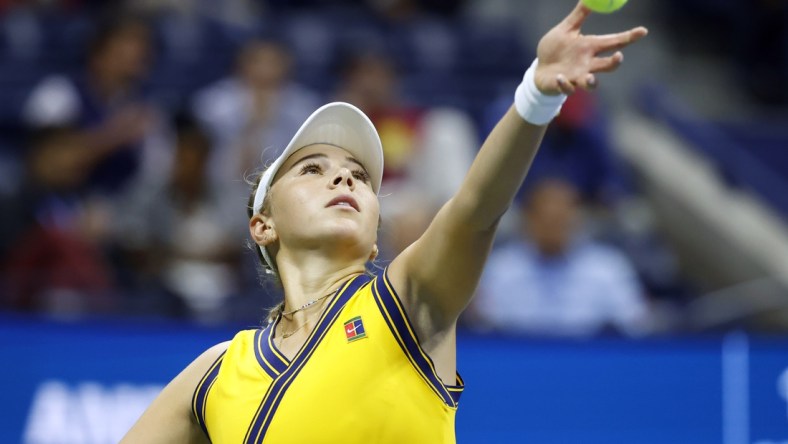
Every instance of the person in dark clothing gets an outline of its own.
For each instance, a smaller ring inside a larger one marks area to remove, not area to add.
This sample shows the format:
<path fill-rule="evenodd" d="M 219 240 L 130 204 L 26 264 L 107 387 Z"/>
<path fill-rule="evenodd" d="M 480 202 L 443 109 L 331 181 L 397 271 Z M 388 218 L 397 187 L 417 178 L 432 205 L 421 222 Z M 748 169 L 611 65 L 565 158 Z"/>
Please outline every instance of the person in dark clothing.
<path fill-rule="evenodd" d="M 101 311 L 109 308 L 111 303 L 106 296 L 111 287 L 111 274 L 97 241 L 102 230 L 97 210 L 81 191 L 88 178 L 88 172 L 85 167 L 90 162 L 91 154 L 78 130 L 67 127 L 37 129 L 32 135 L 26 159 L 25 179 L 16 193 L 0 198 L 0 274 L 4 288 L 0 293 L 0 306 L 20 310 L 33 310 L 58 313 L 69 312 Z"/>

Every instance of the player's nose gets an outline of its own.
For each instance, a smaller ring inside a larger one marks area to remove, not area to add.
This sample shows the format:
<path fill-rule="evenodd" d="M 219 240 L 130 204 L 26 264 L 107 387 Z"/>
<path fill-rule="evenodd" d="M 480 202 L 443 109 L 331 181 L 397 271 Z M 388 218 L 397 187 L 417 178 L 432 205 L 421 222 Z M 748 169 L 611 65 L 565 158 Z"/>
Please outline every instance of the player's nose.
<path fill-rule="evenodd" d="M 353 190 L 355 186 L 355 181 L 353 178 L 352 172 L 347 168 L 344 167 L 339 169 L 331 181 L 332 187 L 336 187 L 341 185 L 344 183 L 349 189 Z"/>

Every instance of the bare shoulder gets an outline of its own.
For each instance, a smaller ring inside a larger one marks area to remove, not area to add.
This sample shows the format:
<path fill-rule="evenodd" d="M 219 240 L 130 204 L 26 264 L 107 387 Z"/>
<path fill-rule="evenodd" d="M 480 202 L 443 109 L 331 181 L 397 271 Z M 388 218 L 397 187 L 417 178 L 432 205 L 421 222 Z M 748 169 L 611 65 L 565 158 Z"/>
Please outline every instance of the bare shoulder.
<path fill-rule="evenodd" d="M 171 386 L 178 390 L 178 394 L 185 394 L 185 398 L 178 396 L 179 403 L 184 398 L 190 412 L 191 398 L 197 385 L 215 362 L 228 348 L 230 341 L 226 341 L 213 346 L 205 351 L 193 361 L 177 376 L 168 385 L 165 390 Z"/>
<path fill-rule="evenodd" d="M 216 345 L 208 349 L 193 361 L 166 386 L 130 430 L 121 442 L 122 444 L 143 443 L 168 443 L 172 442 L 201 443 L 208 442 L 206 437 L 196 422 L 191 412 L 191 401 L 195 389 L 205 374 L 216 361 L 227 349 L 230 342 L 228 341 Z"/>
<path fill-rule="evenodd" d="M 194 383 L 192 388 L 196 387 L 196 385 L 202 377 L 216 360 L 227 350 L 231 341 L 225 341 L 209 348 L 198 357 L 188 366 L 184 369 L 183 373 L 187 373 L 190 380 L 196 376 L 196 380 L 193 381 Z"/>

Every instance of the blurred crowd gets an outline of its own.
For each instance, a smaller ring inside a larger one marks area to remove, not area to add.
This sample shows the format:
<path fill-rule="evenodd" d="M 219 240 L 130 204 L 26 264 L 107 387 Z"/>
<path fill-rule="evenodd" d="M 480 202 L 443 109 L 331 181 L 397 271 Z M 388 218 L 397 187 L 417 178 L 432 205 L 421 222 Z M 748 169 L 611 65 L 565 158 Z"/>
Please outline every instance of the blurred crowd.
<path fill-rule="evenodd" d="M 301 123 L 319 105 L 330 100 L 351 101 L 367 113 L 379 129 L 385 152 L 380 267 L 418 237 L 441 205 L 457 189 L 483 138 L 511 103 L 511 92 L 532 56 L 512 25 L 462 21 L 460 1 L 329 2 L 153 0 L 129 2 L 64 1 L 1 1 L 3 103 L 0 116 L 0 309 L 70 316 L 101 313 L 192 318 L 204 322 L 259 323 L 278 297 L 278 287 L 259 276 L 254 255 L 248 245 L 246 178 L 279 154 Z M 471 328 L 519 333 L 581 337 L 609 332 L 633 337 L 680 327 L 676 315 L 691 291 L 680 275 L 674 256 L 651 226 L 637 222 L 638 196 L 627 171 L 611 151 L 604 108 L 592 94 L 575 94 L 551 129 L 513 210 L 505 218 L 476 300 L 462 322 Z"/>

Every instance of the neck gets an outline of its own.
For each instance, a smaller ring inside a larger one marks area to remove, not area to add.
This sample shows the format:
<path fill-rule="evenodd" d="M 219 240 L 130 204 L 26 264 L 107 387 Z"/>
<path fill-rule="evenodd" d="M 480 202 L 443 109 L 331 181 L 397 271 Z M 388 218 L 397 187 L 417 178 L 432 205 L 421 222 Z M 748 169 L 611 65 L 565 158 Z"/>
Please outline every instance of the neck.
<path fill-rule="evenodd" d="M 280 250 L 276 258 L 280 278 L 284 289 L 285 299 L 285 312 L 296 309 L 338 289 L 341 284 L 351 277 L 365 273 L 365 264 L 358 261 L 340 262 L 335 257 L 330 258 L 315 254 L 314 251 L 307 254 L 293 255 Z M 291 320 L 296 323 L 303 323 L 321 307 L 325 306 L 325 303 L 321 303 L 293 314 Z"/>

